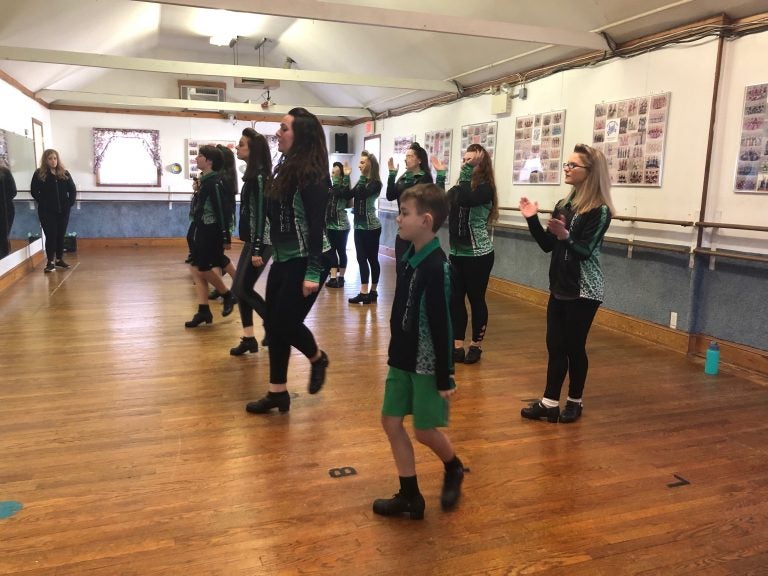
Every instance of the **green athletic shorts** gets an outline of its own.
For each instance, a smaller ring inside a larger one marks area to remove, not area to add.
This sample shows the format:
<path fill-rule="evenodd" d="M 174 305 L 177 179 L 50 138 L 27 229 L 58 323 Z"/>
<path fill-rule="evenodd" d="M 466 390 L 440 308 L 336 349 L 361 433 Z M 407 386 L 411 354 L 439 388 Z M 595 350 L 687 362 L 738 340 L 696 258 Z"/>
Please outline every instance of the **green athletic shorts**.
<path fill-rule="evenodd" d="M 448 426 L 449 402 L 441 397 L 436 386 L 434 375 L 425 375 L 413 373 L 396 368 L 390 366 L 386 379 L 382 415 L 396 417 L 403 417 L 409 414 L 413 414 L 413 426 L 417 429 L 428 429 Z"/>

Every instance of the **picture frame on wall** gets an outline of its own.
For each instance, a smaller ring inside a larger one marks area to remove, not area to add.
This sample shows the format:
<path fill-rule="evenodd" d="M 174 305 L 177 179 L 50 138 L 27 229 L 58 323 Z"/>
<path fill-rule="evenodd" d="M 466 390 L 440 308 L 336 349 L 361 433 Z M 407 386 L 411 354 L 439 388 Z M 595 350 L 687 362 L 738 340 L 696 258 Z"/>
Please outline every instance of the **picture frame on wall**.
<path fill-rule="evenodd" d="M 768 83 L 766 84 L 751 85 L 745 87 L 742 115 L 741 135 L 736 164 L 736 172 L 734 182 L 734 192 L 739 193 L 749 193 L 768 194 Z"/>
<path fill-rule="evenodd" d="M 425 133 L 424 146 L 431 164 L 431 157 L 437 157 L 446 167 L 446 182 L 450 182 L 450 165 L 452 141 L 452 129 L 441 129 L 443 130 L 428 131 Z"/>
<path fill-rule="evenodd" d="M 565 122 L 565 109 L 550 112 L 518 117 L 515 120 L 515 129 L 513 167 L 513 183 L 517 184 L 546 185 L 557 185 L 561 183 Z"/>
<path fill-rule="evenodd" d="M 664 163 L 665 142 L 668 124 L 671 96 L 671 92 L 657 94 L 596 104 L 594 108 L 593 133 L 592 146 L 602 151 L 607 159 L 612 186 L 651 187 L 661 187 Z"/>
<path fill-rule="evenodd" d="M 466 125 L 461 126 L 461 153 L 463 154 L 467 147 L 471 144 L 479 144 L 485 148 L 489 155 L 493 164 L 495 156 L 495 149 L 498 133 L 498 121 Z"/>

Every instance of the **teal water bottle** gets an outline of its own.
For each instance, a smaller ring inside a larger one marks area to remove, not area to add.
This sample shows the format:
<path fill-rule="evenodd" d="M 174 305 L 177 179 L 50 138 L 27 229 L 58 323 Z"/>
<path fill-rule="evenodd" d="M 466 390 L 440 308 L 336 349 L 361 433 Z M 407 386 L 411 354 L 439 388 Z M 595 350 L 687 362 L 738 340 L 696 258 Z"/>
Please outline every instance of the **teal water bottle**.
<path fill-rule="evenodd" d="M 705 374 L 712 375 L 716 375 L 718 372 L 720 352 L 719 346 L 716 342 L 712 341 L 709 346 L 706 352 L 705 368 L 704 370 Z"/>

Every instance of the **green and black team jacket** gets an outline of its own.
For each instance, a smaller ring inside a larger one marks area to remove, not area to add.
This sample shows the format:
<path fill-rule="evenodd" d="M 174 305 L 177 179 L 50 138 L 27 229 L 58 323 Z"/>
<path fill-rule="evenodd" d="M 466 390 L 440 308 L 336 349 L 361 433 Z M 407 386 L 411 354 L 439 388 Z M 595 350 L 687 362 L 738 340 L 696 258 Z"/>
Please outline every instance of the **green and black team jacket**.
<path fill-rule="evenodd" d="M 537 214 L 526 219 L 530 232 L 541 248 L 546 252 L 552 252 L 549 273 L 551 293 L 556 297 L 567 299 L 584 298 L 602 302 L 604 295 L 604 280 L 599 258 L 602 246 L 603 238 L 610 224 L 611 218 L 610 209 L 605 204 L 582 214 L 576 214 L 571 206 L 572 195 L 566 199 L 560 200 L 555 207 L 552 214 L 553 218 L 565 217 L 570 236 L 567 240 L 562 241 L 542 227 Z"/>
<path fill-rule="evenodd" d="M 341 177 L 334 177 L 332 180 L 332 185 L 330 189 L 326 215 L 326 225 L 328 230 L 349 230 L 350 228 L 346 210 L 350 193 L 349 187 L 350 181 L 348 174 Z"/>
<path fill-rule="evenodd" d="M 241 191 L 241 198 L 239 224 L 238 232 L 241 240 L 251 244 L 251 256 L 263 256 L 264 247 L 268 242 L 265 233 L 266 213 L 264 187 L 266 176 L 261 173 L 250 179 L 243 178 L 243 185 Z"/>
<path fill-rule="evenodd" d="M 376 201 L 381 191 L 382 183 L 379 181 L 368 180 L 365 176 L 361 176 L 355 187 L 348 192 L 347 197 L 354 198 L 354 226 L 355 230 L 375 230 L 381 228 L 381 223 L 376 215 Z"/>
<path fill-rule="evenodd" d="M 305 280 L 319 283 L 324 266 L 322 253 L 330 249 L 325 232 L 325 218 L 330 180 L 326 179 L 296 188 L 282 200 L 267 198 L 267 215 L 274 262 L 284 262 L 297 258 L 308 258 Z"/>
<path fill-rule="evenodd" d="M 418 184 L 427 183 L 433 183 L 432 173 L 420 171 L 415 174 L 407 171 L 398 179 L 396 179 L 397 172 L 390 169 L 388 178 L 386 196 L 389 201 L 397 200 L 398 209 L 400 205 L 400 197 L 406 189 Z"/>
<path fill-rule="evenodd" d="M 227 205 L 219 174 L 215 171 L 210 171 L 203 175 L 199 181 L 198 199 L 194 204 L 193 221 L 199 225 L 215 225 L 220 228 L 223 240 L 227 243 L 230 241 L 231 211 L 227 209 Z"/>
<path fill-rule="evenodd" d="M 412 373 L 434 375 L 438 390 L 447 390 L 454 387 L 452 375 L 454 371 L 452 357 L 453 338 L 450 309 L 450 269 L 445 255 L 440 246 L 436 237 L 416 254 L 412 244 L 401 261 L 397 263 L 397 282 L 390 321 L 391 335 L 388 365 Z"/>
<path fill-rule="evenodd" d="M 474 190 L 470 187 L 474 167 L 466 163 L 460 171 L 459 182 L 447 191 L 447 197 L 449 208 L 449 234 L 450 254 L 454 256 L 481 256 L 489 254 L 494 250 L 488 231 L 488 221 L 493 205 L 493 190 L 488 183 L 480 183 Z M 441 170 L 437 174 L 437 185 L 445 188 L 445 171 Z"/>

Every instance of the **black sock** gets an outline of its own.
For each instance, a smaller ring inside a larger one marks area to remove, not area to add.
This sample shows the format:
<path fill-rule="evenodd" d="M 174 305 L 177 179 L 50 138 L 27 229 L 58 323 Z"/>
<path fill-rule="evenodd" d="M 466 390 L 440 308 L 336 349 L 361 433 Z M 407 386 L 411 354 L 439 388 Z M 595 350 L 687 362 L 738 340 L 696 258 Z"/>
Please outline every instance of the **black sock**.
<path fill-rule="evenodd" d="M 199 305 L 198 309 L 198 313 L 203 313 L 210 312 L 210 308 L 208 304 L 203 304 L 205 305 Z"/>
<path fill-rule="evenodd" d="M 412 498 L 419 494 L 418 484 L 416 475 L 408 477 L 399 477 L 400 484 L 401 488 L 401 493 L 408 498 Z"/>
<path fill-rule="evenodd" d="M 268 396 L 276 399 L 279 398 L 284 397 L 288 395 L 288 391 L 278 392 L 276 392 L 268 391 Z"/>
<path fill-rule="evenodd" d="M 462 463 L 454 453 L 454 457 L 449 461 L 444 463 L 445 471 L 450 472 L 464 467 Z"/>

